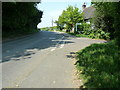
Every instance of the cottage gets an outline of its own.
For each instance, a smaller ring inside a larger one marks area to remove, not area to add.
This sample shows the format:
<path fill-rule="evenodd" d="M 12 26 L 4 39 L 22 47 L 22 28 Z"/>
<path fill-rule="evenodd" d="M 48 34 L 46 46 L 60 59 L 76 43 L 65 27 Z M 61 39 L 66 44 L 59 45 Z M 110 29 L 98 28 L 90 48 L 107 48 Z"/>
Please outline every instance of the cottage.
<path fill-rule="evenodd" d="M 95 10 L 96 9 L 92 6 L 86 8 L 86 6 L 85 2 L 82 6 L 84 15 L 83 18 L 84 16 L 84 21 L 88 21 L 92 18 L 93 18 Z"/>

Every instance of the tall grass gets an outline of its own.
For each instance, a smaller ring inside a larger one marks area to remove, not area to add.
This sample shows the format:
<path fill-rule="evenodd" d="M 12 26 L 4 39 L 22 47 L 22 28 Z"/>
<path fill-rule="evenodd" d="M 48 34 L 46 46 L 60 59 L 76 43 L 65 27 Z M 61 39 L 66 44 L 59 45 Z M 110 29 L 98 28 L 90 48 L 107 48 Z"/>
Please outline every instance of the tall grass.
<path fill-rule="evenodd" d="M 85 47 L 87 48 L 80 50 L 82 51 L 77 52 L 77 59 L 76 66 L 78 70 L 80 73 L 80 77 L 82 77 L 84 81 L 84 85 L 83 86 L 87 88 L 120 88 L 120 51 L 119 51 L 117 46 L 115 44 L 113 40 L 112 42 L 100 44 L 92 44 L 91 46 Z"/>

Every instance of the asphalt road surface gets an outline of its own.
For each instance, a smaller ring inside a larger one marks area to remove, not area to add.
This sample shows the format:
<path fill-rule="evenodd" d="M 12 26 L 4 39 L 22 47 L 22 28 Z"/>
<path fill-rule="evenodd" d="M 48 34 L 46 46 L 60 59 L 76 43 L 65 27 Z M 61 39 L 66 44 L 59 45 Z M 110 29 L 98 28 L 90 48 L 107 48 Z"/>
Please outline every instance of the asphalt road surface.
<path fill-rule="evenodd" d="M 73 54 L 77 51 L 84 48 L 84 47 L 88 46 L 93 43 L 102 43 L 106 41 L 102 40 L 94 40 L 86 38 L 77 38 L 64 33 L 55 32 L 45 31 L 41 31 L 41 32 L 21 38 L 13 40 L 6 42 L 3 43 L 3 48 L 2 52 L 3 54 L 2 70 L 2 87 L 5 88 L 73 88 L 75 87 L 75 83 L 73 83 L 73 72 L 74 66 L 73 59 L 71 56 L 71 54 Z"/>

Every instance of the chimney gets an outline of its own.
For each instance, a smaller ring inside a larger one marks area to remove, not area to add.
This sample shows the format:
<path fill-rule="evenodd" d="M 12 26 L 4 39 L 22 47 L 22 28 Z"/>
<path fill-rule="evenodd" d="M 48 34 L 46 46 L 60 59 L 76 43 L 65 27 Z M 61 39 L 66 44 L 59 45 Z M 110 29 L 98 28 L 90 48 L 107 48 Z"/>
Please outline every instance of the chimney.
<path fill-rule="evenodd" d="M 85 2 L 82 6 L 83 11 L 86 7 L 86 3 Z"/>

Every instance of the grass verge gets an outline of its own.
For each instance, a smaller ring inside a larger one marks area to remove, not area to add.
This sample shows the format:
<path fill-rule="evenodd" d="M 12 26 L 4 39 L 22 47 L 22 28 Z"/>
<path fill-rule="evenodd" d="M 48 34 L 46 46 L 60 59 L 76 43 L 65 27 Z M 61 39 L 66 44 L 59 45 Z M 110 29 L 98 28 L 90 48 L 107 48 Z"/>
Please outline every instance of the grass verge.
<path fill-rule="evenodd" d="M 80 78 L 82 77 L 83 81 L 84 79 L 84 84 L 83 86 L 87 88 L 120 88 L 120 69 L 119 71 L 120 65 L 120 51 L 119 51 L 117 46 L 115 45 L 114 41 L 111 41 L 111 42 L 99 44 L 93 44 L 89 46 L 84 49 L 83 49 L 78 52 L 77 53 L 77 57 L 76 57 L 77 59 L 76 66 L 79 73 Z"/>
<path fill-rule="evenodd" d="M 70 33 L 70 32 L 67 34 L 73 35 L 77 37 L 84 37 L 89 38 L 89 36 L 87 35 L 82 34 Z"/>

